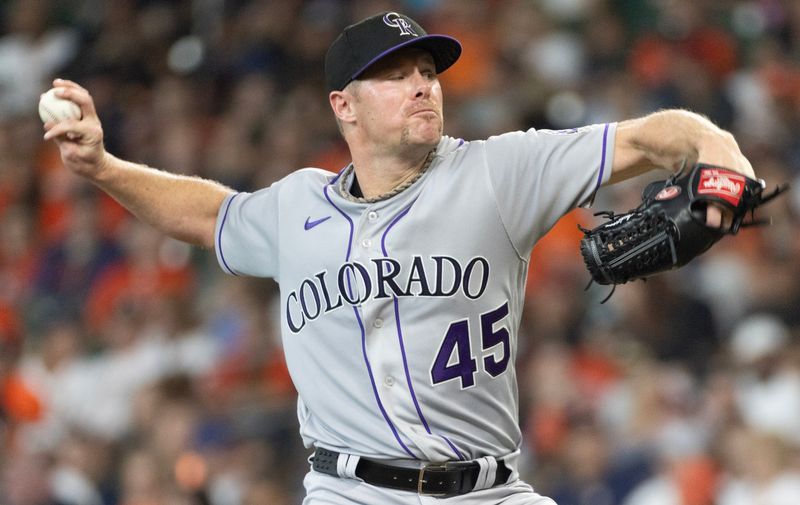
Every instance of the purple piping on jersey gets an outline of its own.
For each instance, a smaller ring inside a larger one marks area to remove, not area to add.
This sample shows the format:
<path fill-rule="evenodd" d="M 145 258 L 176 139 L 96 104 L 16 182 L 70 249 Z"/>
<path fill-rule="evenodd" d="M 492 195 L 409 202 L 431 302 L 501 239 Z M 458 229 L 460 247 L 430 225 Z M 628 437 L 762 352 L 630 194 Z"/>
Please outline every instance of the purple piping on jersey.
<path fill-rule="evenodd" d="M 399 343 L 403 362 L 405 376 L 411 397 L 419 418 L 428 434 L 433 434 L 422 412 L 412 384 L 404 345 L 404 341 L 400 319 L 398 298 L 395 295 L 393 298 L 395 317 Z M 416 200 L 415 199 L 389 224 L 382 237 L 381 242 L 381 246 L 384 257 L 388 257 L 388 253 L 386 247 L 386 238 L 389 232 L 410 210 Z M 447 437 L 436 434 L 446 442 L 461 461 L 465 459 L 463 455 Z"/>
<path fill-rule="evenodd" d="M 349 261 L 353 239 L 354 227 L 353 223 L 350 217 L 338 207 L 334 204 L 328 193 L 329 184 L 324 187 L 324 195 L 329 203 L 348 221 L 350 229 L 349 236 L 348 247 L 345 261 Z"/>
<path fill-rule="evenodd" d="M 353 309 L 361 332 L 362 352 L 370 380 L 371 385 L 379 408 L 385 420 L 389 426 L 395 438 L 405 452 L 413 459 L 418 459 L 402 441 L 394 425 L 390 419 L 380 399 L 376 384 L 374 380 L 373 374 L 366 350 L 366 334 L 363 322 L 358 312 L 357 307 L 354 306 Z"/>
<path fill-rule="evenodd" d="M 335 184 L 345 171 L 350 165 L 349 164 L 344 167 L 329 181 L 329 185 Z"/>
<path fill-rule="evenodd" d="M 599 189 L 602 183 L 604 172 L 606 158 L 607 144 L 607 139 L 609 127 L 609 123 L 606 122 L 603 135 L 602 155 L 601 161 L 596 188 L 596 190 Z"/>
<path fill-rule="evenodd" d="M 221 246 L 221 236 L 223 227 L 224 227 L 231 204 L 234 198 L 240 194 L 238 192 L 232 196 L 228 200 L 224 214 L 222 219 L 217 237 L 217 249 L 219 252 L 220 258 L 224 266 L 230 273 L 234 275 L 239 275 L 231 269 L 228 265 L 223 254 Z"/>
<path fill-rule="evenodd" d="M 349 261 L 351 251 L 353 232 L 353 224 L 349 217 L 333 204 L 333 203 L 328 197 L 327 190 L 328 186 L 331 186 L 336 183 L 350 165 L 348 164 L 339 171 L 331 180 L 325 188 L 325 196 L 334 208 L 342 214 L 347 219 L 350 224 L 350 237 L 346 261 Z M 353 296 L 353 289 L 350 275 L 348 272 L 347 279 L 347 285 L 348 293 L 352 299 Z"/>
<path fill-rule="evenodd" d="M 366 350 L 366 334 L 363 322 L 358 311 L 357 307 L 353 306 L 353 310 L 359 326 L 361 334 L 362 353 L 375 398 L 380 411 L 391 430 L 396 440 L 403 450 L 413 459 L 419 459 L 409 449 L 401 439 L 395 427 L 384 408 L 380 399 Z M 348 221 L 350 229 L 348 247 L 345 261 L 349 261 L 351 251 L 354 228 L 353 220 L 333 202 L 328 193 L 329 184 L 324 187 L 324 196 L 333 207 Z"/>

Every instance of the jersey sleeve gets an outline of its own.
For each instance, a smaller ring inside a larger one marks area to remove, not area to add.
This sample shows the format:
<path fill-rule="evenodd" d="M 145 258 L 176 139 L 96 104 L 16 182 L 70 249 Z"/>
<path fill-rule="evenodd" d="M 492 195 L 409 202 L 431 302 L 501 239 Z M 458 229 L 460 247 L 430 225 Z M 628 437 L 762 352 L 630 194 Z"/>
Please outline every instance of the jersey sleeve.
<path fill-rule="evenodd" d="M 236 193 L 228 196 L 221 206 L 216 220 L 215 248 L 218 261 L 224 271 L 234 275 L 244 275 L 262 277 L 275 277 L 278 270 L 278 221 L 280 184 L 276 183 L 269 187 L 253 193 Z"/>
<path fill-rule="evenodd" d="M 489 138 L 485 142 L 486 164 L 502 221 L 518 253 L 522 256 L 528 256 L 536 241 L 548 231 L 560 217 L 574 208 L 591 203 L 599 186 L 608 180 L 611 174 L 616 123 L 590 125 L 579 129 L 557 131 L 533 129 L 509 133 Z"/>

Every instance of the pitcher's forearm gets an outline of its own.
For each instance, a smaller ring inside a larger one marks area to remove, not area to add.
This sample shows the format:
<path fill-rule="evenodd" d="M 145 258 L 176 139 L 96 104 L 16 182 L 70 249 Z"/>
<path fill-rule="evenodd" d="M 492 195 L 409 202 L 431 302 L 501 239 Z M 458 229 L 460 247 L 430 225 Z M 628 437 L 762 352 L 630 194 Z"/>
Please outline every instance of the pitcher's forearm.
<path fill-rule="evenodd" d="M 211 248 L 214 244 L 214 232 L 217 212 L 224 199 L 232 190 L 216 182 L 192 176 L 179 175 L 119 159 L 105 152 L 101 169 L 91 178 L 92 182 L 115 199 L 138 218 L 176 239 Z"/>
<path fill-rule="evenodd" d="M 218 183 L 195 177 L 178 175 L 119 159 L 105 151 L 103 140 L 104 134 L 93 100 L 88 90 L 70 80 L 54 79 L 54 94 L 58 98 L 74 102 L 81 110 L 80 117 L 65 118 L 59 121 L 51 120 L 44 123 L 44 140 L 55 140 L 65 167 L 72 172 L 91 181 L 119 202 L 142 221 L 177 239 L 202 246 L 213 247 L 217 212 L 224 198 L 233 191 Z"/>
<path fill-rule="evenodd" d="M 716 164 L 738 171 L 750 177 L 754 177 L 753 171 L 748 160 L 743 156 L 735 139 L 730 133 L 720 128 L 703 116 L 689 111 L 676 109 L 657 112 L 641 118 L 621 122 L 618 126 L 615 150 L 614 171 L 611 182 L 622 180 L 654 168 L 665 168 L 676 172 L 685 163 L 692 165 L 698 161 Z"/>

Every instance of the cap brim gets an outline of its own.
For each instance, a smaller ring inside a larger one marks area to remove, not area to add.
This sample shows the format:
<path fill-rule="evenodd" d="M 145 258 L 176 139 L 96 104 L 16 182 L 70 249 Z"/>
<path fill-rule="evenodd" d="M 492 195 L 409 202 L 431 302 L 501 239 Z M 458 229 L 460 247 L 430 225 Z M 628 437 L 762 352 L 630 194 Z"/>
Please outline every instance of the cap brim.
<path fill-rule="evenodd" d="M 372 65 L 389 55 L 401 49 L 411 47 L 418 47 L 427 51 L 432 55 L 435 65 L 437 73 L 442 73 L 457 61 L 462 51 L 462 47 L 459 41 L 454 38 L 444 35 L 432 34 L 414 38 L 392 47 L 384 51 L 368 62 L 353 75 L 350 80 L 355 80 L 367 70 Z"/>

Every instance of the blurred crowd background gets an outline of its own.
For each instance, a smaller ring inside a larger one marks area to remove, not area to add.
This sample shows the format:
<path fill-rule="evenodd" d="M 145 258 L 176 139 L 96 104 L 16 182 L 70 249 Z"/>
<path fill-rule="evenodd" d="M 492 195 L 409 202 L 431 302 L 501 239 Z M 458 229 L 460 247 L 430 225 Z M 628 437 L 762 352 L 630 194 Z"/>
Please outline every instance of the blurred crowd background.
<path fill-rule="evenodd" d="M 36 103 L 56 75 L 72 79 L 89 88 L 104 126 L 107 149 L 117 156 L 172 171 L 215 179 L 241 191 L 258 189 L 303 166 L 340 170 L 349 160 L 323 92 L 322 63 L 328 45 L 344 25 L 386 9 L 409 13 L 430 31 L 455 35 L 465 46 L 461 61 L 443 75 L 447 134 L 471 140 L 514 129 L 566 128 L 639 116 L 662 108 L 683 107 L 702 113 L 735 134 L 744 152 L 769 186 L 795 180 L 793 192 L 763 210 L 775 223 L 728 238 L 682 270 L 621 287 L 605 305 L 606 288 L 584 288 L 589 278 L 578 253 L 578 225 L 598 224 L 588 209 L 568 214 L 535 249 L 518 349 L 524 478 L 562 505 L 797 505 L 800 501 L 800 9 L 798 0 L 411 0 L 401 1 L 271 0 L 2 0 L 0 12 L 0 503 L 11 505 L 298 505 L 308 456 L 297 433 L 294 392 L 281 355 L 274 282 L 222 275 L 212 252 L 189 247 L 143 226 L 107 197 L 63 169 L 53 143 L 43 143 Z M 647 177 L 601 190 L 595 208 L 624 211 L 636 205 Z"/>

